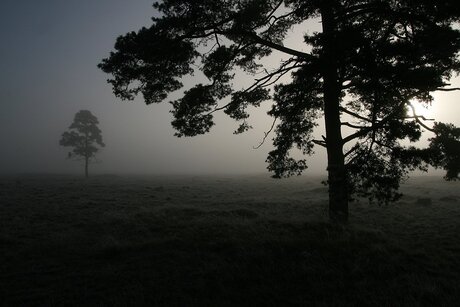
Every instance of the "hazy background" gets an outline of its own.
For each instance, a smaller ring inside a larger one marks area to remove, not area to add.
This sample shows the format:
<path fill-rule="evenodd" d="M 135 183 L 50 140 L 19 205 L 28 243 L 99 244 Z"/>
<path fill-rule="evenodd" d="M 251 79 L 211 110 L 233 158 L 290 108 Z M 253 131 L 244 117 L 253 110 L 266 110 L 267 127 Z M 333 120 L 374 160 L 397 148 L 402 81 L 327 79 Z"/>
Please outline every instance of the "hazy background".
<path fill-rule="evenodd" d="M 0 15 L 0 116 L 0 173 L 82 173 L 81 163 L 66 160 L 67 150 L 58 145 L 61 134 L 67 129 L 77 111 L 86 108 L 98 117 L 106 146 L 98 156 L 101 162 L 91 166 L 90 173 L 197 173 L 201 174 L 218 173 L 266 173 L 265 159 L 271 148 L 270 138 L 260 149 L 254 150 L 271 124 L 271 120 L 263 110 L 256 110 L 250 122 L 256 128 L 243 135 L 232 135 L 238 124 L 224 115 L 217 116 L 216 125 L 208 135 L 191 138 L 175 138 L 170 123 L 169 103 L 146 106 L 140 98 L 133 102 L 122 102 L 113 95 L 106 81 L 108 77 L 97 68 L 97 64 L 112 50 L 116 37 L 125 33 L 151 24 L 151 18 L 155 12 L 152 7 L 153 0 L 89 0 L 71 1 L 53 0 L 29 1 L 2 0 Z M 437 102 L 426 116 L 459 125 L 460 93 L 441 93 L 436 95 Z M 309 173 L 316 174 L 325 172 L 324 150 L 318 149 L 315 157 L 309 159 Z M 318 27 L 318 23 L 312 23 L 297 31 L 297 35 Z M 294 38 L 288 41 L 291 46 L 298 41 Z M 453 85 L 460 86 L 458 77 Z M 276 56 L 272 59 L 275 63 L 280 60 Z"/>

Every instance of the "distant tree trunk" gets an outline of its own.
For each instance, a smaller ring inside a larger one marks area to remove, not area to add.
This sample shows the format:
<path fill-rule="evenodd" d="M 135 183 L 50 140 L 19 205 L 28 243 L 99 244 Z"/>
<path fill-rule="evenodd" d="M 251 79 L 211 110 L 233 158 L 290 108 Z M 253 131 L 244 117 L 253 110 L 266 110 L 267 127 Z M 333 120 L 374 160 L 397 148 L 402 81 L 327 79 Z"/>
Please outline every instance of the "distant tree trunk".
<path fill-rule="evenodd" d="M 341 93 L 338 72 L 338 66 L 335 42 L 335 38 L 336 26 L 333 15 L 333 4 L 334 0 L 324 1 L 321 11 L 324 39 L 324 52 L 322 56 L 323 73 L 324 81 L 324 108 L 326 132 L 326 142 L 328 161 L 329 207 L 329 213 L 330 219 L 336 222 L 345 223 L 348 219 L 348 199 L 347 176 L 345 166 L 345 160 L 343 152 L 343 141 L 341 131 L 340 109 Z"/>
<path fill-rule="evenodd" d="M 85 133 L 85 178 L 88 178 L 89 174 L 88 173 L 89 155 L 88 150 L 89 142 L 88 140 L 89 136 L 87 130 Z"/>
<path fill-rule="evenodd" d="M 89 176 L 88 169 L 89 159 L 86 155 L 85 158 L 85 178 L 88 178 Z"/>

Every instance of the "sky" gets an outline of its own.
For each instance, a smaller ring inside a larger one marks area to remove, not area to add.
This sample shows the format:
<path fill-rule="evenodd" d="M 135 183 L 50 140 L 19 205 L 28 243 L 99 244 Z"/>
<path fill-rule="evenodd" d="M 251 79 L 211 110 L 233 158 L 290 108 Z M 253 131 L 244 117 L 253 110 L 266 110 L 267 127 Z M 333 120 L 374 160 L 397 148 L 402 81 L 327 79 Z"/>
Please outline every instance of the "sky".
<path fill-rule="evenodd" d="M 2 0 L 0 15 L 0 33 L 2 40 L 0 47 L 0 136 L 2 143 L 0 154 L 0 173 L 83 173 L 82 162 L 66 160 L 68 149 L 59 146 L 60 136 L 70 125 L 76 112 L 83 109 L 89 110 L 98 117 L 106 146 L 98 156 L 98 162 L 90 166 L 90 172 L 102 174 L 136 173 L 157 174 L 229 174 L 267 173 L 265 159 L 272 147 L 269 141 L 260 148 L 254 150 L 272 124 L 264 110 L 254 110 L 251 123 L 255 128 L 244 135 L 232 135 L 238 124 L 226 116 L 217 115 L 216 125 L 209 134 L 192 138 L 176 138 L 170 124 L 172 117 L 168 103 L 146 106 L 140 97 L 132 102 L 123 102 L 114 96 L 106 80 L 109 76 L 98 69 L 96 65 L 112 51 L 116 37 L 151 24 L 151 17 L 156 13 L 152 7 L 153 0 L 87 0 L 73 1 L 51 0 Z M 435 93 L 436 102 L 427 116 L 460 125 L 460 93 Z M 308 158 L 310 169 L 306 171 L 311 174 L 323 174 L 326 167 L 323 150 L 319 149 L 316 156 Z M 301 35 L 303 30 L 296 30 L 288 44 L 295 44 L 295 35 Z M 453 80 L 453 85 L 460 86 L 459 78 Z M 309 24 L 311 32 L 319 24 Z"/>

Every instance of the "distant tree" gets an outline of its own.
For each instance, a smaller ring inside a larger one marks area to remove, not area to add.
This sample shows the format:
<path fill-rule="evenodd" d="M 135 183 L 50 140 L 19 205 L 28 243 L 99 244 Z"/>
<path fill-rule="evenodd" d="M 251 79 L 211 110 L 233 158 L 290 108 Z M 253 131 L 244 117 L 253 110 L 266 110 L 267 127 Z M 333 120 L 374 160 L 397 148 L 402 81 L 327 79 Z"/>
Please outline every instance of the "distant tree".
<path fill-rule="evenodd" d="M 99 151 L 99 147 L 104 147 L 101 131 L 98 127 L 99 122 L 96 116 L 94 116 L 89 110 L 81 110 L 75 114 L 74 121 L 69 127 L 69 131 L 64 132 L 60 141 L 60 146 L 73 147 L 72 151 L 68 153 L 68 158 L 82 158 L 85 163 L 85 177 L 88 178 L 88 166 L 90 161 L 95 158 L 96 153 Z"/>
<path fill-rule="evenodd" d="M 460 33 L 457 27 L 460 15 L 458 0 L 435 1 L 431 0 L 356 0 L 164 0 L 153 5 L 158 12 L 151 26 L 119 37 L 111 54 L 99 64 L 100 69 L 114 77 L 110 80 L 115 96 L 130 101 L 141 92 L 147 104 L 164 101 L 170 93 L 183 87 L 181 79 L 199 69 L 210 81 L 185 91 L 182 98 L 172 101 L 174 119 L 172 123 L 177 136 L 192 136 L 208 132 L 213 125 L 213 113 L 220 110 L 241 123 L 235 133 L 240 133 L 249 129 L 247 108 L 268 101 L 272 106 L 268 114 L 274 117 L 272 129 L 276 134 L 273 140 L 274 148 L 267 157 L 268 168 L 277 177 L 298 174 L 307 168 L 306 159 L 297 160 L 292 157 L 292 149 L 297 148 L 306 155 L 312 155 L 315 144 L 327 149 L 330 218 L 346 222 L 348 215 L 348 203 L 352 195 L 365 196 L 380 202 L 394 201 L 399 197 L 398 188 L 408 171 L 433 165 L 447 170 L 446 179 L 458 179 L 460 138 L 459 129 L 450 124 L 436 123 L 429 128 L 425 118 L 411 110 L 413 104 L 432 104 L 434 91 L 454 91 L 448 83 L 453 74 L 460 71 L 459 53 Z M 304 25 L 306 20 L 319 20 L 322 26 L 322 31 L 304 34 L 296 49 L 283 45 L 284 40 L 295 25 Z M 419 141 L 423 128 L 434 133 L 430 147 L 423 149 L 402 145 L 401 140 Z M 232 84 L 237 68 L 255 76 L 254 83 L 242 89 L 235 88 Z M 284 59 L 276 69 L 268 68 L 261 60 L 273 51 L 284 53 Z M 314 139 L 312 133 L 320 117 L 324 117 L 326 131 L 322 139 Z"/>

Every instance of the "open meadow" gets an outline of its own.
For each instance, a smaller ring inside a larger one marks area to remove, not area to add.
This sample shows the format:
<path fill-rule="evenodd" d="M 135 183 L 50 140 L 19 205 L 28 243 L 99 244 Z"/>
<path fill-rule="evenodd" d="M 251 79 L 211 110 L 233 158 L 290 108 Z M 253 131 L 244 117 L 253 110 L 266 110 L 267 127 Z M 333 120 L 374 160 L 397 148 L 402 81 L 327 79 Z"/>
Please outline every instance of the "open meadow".
<path fill-rule="evenodd" d="M 0 176 L 0 306 L 368 306 L 460 306 L 460 187 L 458 182 L 445 182 L 439 177 L 419 177 L 410 179 L 401 189 L 405 196 L 396 203 L 380 207 L 360 200 L 351 204 L 349 227 L 340 227 L 329 224 L 327 216 L 327 188 L 320 183 L 323 178 L 306 176 L 280 180 L 271 179 L 267 176 L 95 176 L 86 180 L 77 176 L 40 175 Z"/>

